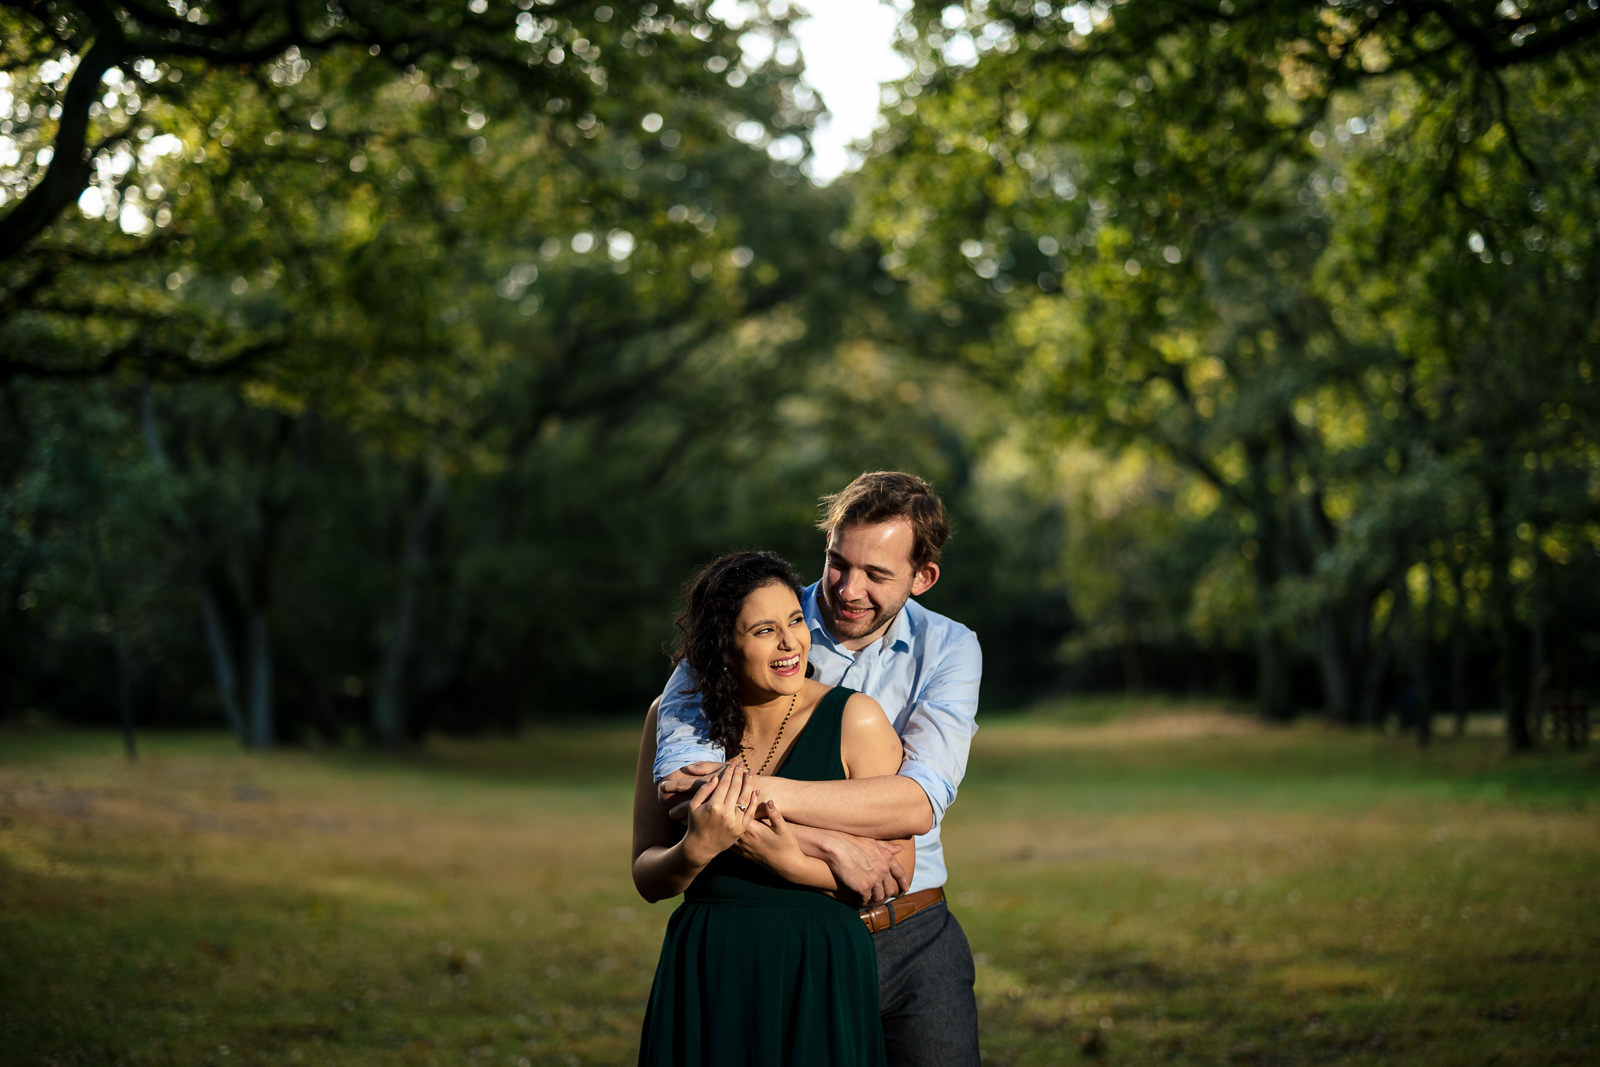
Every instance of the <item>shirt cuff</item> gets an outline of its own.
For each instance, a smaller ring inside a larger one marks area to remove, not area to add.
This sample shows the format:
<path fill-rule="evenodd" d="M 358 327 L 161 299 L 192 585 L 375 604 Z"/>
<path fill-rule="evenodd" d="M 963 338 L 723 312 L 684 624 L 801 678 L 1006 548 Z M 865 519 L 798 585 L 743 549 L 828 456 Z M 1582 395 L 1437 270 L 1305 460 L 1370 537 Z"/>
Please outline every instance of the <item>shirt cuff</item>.
<path fill-rule="evenodd" d="M 940 823 L 946 809 L 955 797 L 955 789 L 950 786 L 946 778 L 931 767 L 914 759 L 907 759 L 903 763 L 898 774 L 912 779 L 924 790 L 929 800 L 933 815 L 933 824 L 936 828 Z"/>
<path fill-rule="evenodd" d="M 705 737 L 690 724 L 673 724 L 667 737 L 658 749 L 653 767 L 655 778 L 658 781 L 687 764 L 697 762 L 724 762 L 721 749 L 707 744 Z"/>

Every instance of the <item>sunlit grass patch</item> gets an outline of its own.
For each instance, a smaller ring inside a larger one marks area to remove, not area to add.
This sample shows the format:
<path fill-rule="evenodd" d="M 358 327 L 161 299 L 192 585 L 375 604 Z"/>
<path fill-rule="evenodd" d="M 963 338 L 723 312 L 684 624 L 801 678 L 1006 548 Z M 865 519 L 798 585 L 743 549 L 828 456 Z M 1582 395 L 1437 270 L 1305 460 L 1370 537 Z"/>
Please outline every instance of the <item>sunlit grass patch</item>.
<path fill-rule="evenodd" d="M 1593 755 L 1560 751 L 1511 760 L 1494 739 L 1446 741 L 1420 754 L 1405 740 L 1316 727 L 1268 728 L 1206 709 L 1187 724 L 1172 710 L 1086 725 L 997 718 L 980 730 L 967 783 L 946 824 L 952 905 L 974 945 L 987 1062 L 998 1064 L 1121 1063 L 1441 1064 L 1594 1062 L 1600 1039 L 1593 974 L 1600 973 L 1600 838 Z M 628 805 L 637 724 L 544 729 L 515 740 L 444 740 L 402 757 L 341 751 L 241 754 L 224 738 L 151 735 L 131 766 L 110 734 L 32 735 L 19 747 L 0 737 L 0 952 L 12 962 L 0 1007 L 0 1058 L 25 1063 L 629 1063 L 670 902 L 644 905 L 627 879 Z"/>
<path fill-rule="evenodd" d="M 1049 1064 L 1101 1054 L 1120 1062 L 1387 1063 L 1579 1062 L 1600 1046 L 1600 1013 L 1585 992 L 1600 956 L 1600 921 L 1587 904 L 1600 873 L 1600 827 L 1587 813 L 1594 791 L 1590 757 L 1549 754 L 1515 764 L 1497 752 L 1389 752 L 1380 739 L 1311 727 L 1214 733 L 1204 740 L 1146 733 L 1141 740 L 1107 746 L 1098 725 L 1049 739 L 1033 724 L 993 729 L 974 758 L 976 780 L 958 804 L 977 803 L 947 823 L 956 909 L 983 956 L 979 978 L 990 1058 L 1002 1063 Z M 1507 790 L 1504 782 L 1542 767 L 1565 779 L 1551 795 Z M 1536 1030 L 1506 1017 L 1566 1018 L 1567 1026 Z M 1536 1046 L 1547 1059 L 1515 1059 Z"/>
<path fill-rule="evenodd" d="M 653 961 L 659 929 L 648 930 L 626 882 L 626 795 L 620 791 L 587 806 L 569 789 L 480 784 L 429 768 L 300 753 L 248 757 L 231 749 L 164 748 L 153 738 L 140 765 L 125 765 L 112 747 L 0 773 L 8 829 L 0 841 L 0 934 L 9 958 L 49 961 L 40 981 L 17 993 L 0 1012 L 5 1047 L 43 1050 L 65 1063 L 303 1062 L 457 1062 L 474 1048 L 521 1049 L 535 1063 L 589 1050 L 588 1062 L 620 1061 L 634 1037 L 635 995 L 617 989 L 617 975 Z"/>

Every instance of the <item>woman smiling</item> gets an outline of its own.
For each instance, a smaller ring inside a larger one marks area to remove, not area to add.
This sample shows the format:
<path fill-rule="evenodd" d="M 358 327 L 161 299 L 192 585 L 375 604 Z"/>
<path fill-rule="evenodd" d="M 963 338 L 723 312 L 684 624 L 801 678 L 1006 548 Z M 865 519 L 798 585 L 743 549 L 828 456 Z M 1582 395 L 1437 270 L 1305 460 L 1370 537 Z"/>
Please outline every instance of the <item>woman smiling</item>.
<path fill-rule="evenodd" d="M 658 803 L 652 770 L 656 733 L 654 710 L 644 725 L 634 802 L 633 880 L 642 896 L 653 901 L 683 893 L 686 900 L 670 918 L 643 1028 L 640 1064 L 881 1064 L 884 1060 L 874 946 L 855 909 L 829 895 L 839 887 L 825 862 L 805 855 L 775 804 L 762 801 L 750 779 L 780 769 L 787 778 L 817 780 L 894 774 L 901 763 L 901 743 L 878 704 L 864 695 L 810 681 L 805 670 L 811 635 L 800 606 L 800 581 L 787 563 L 768 553 L 743 552 L 719 558 L 695 578 L 678 622 L 682 642 L 677 656 L 694 669 L 713 744 L 720 745 L 728 762 L 692 795 L 683 825 L 673 823 Z"/>

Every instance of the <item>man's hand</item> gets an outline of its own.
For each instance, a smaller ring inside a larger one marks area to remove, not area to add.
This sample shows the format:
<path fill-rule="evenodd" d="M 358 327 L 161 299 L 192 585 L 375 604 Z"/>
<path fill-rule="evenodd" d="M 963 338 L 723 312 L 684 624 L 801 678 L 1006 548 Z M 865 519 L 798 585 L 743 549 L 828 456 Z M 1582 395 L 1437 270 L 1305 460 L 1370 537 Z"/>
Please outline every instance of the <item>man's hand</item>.
<path fill-rule="evenodd" d="M 858 897 L 859 906 L 875 906 L 906 891 L 910 887 L 911 877 L 897 858 L 902 846 L 898 844 L 841 833 L 827 834 L 824 859 L 841 887 Z"/>
<path fill-rule="evenodd" d="M 775 802 L 769 801 L 760 805 L 757 819 L 750 824 L 733 847 L 746 857 L 793 881 L 796 865 L 806 862 L 807 858 L 790 825 L 783 818 Z"/>
<path fill-rule="evenodd" d="M 684 818 L 688 810 L 689 802 L 695 791 L 709 781 L 728 764 L 709 762 L 697 762 L 685 766 L 661 779 L 658 785 L 658 800 L 671 818 L 678 821 Z"/>

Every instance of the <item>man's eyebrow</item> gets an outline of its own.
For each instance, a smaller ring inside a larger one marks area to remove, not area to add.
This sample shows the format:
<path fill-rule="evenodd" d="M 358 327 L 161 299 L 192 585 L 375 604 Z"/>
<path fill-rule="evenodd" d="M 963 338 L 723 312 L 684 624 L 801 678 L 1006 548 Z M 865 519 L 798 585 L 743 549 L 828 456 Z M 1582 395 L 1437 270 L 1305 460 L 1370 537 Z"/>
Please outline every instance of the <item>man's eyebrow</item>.
<path fill-rule="evenodd" d="M 888 568 L 871 564 L 866 564 L 860 568 L 885 577 L 893 577 L 895 572 Z M 830 561 L 851 566 L 855 565 L 836 552 L 830 550 L 827 554 Z"/>

